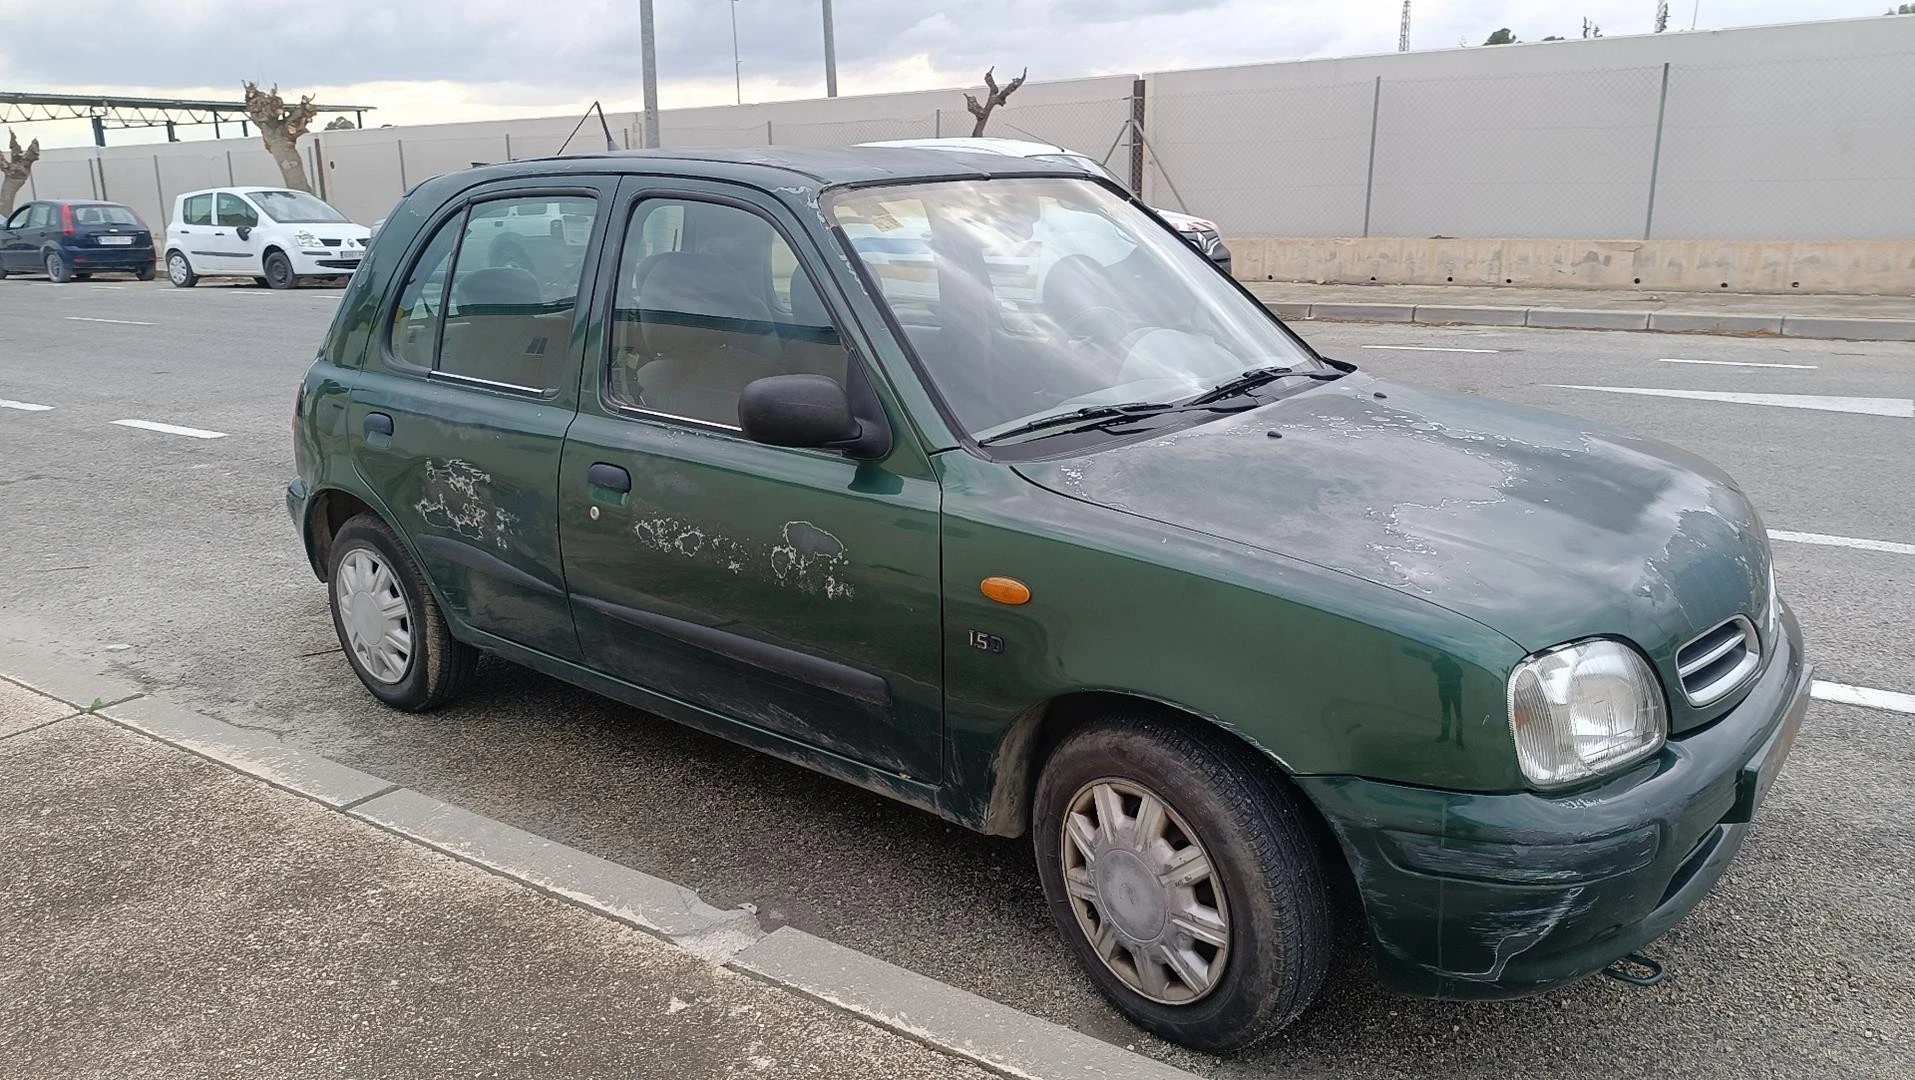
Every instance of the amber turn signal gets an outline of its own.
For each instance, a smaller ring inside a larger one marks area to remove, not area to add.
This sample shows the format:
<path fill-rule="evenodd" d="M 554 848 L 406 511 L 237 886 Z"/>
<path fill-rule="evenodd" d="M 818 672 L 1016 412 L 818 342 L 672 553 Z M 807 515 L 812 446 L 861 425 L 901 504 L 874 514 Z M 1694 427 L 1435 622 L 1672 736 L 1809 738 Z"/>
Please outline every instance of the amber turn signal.
<path fill-rule="evenodd" d="M 1029 602 L 1032 594 L 1030 588 L 1022 582 L 1012 578 L 995 576 L 983 579 L 980 584 L 980 591 L 989 599 L 1006 605 L 1021 605 Z"/>

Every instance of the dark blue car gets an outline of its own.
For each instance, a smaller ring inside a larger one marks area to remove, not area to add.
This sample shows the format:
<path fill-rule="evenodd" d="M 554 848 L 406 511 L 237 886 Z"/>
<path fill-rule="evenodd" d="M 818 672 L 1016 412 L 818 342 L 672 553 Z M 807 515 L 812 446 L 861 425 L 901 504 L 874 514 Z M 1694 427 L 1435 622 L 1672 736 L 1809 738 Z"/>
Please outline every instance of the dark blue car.
<path fill-rule="evenodd" d="M 54 283 L 88 279 L 95 272 L 124 272 L 149 281 L 155 274 L 155 251 L 151 232 L 132 209 L 121 204 L 91 200 L 37 200 L 18 207 L 0 227 L 0 278 L 12 274 L 44 274 Z"/>

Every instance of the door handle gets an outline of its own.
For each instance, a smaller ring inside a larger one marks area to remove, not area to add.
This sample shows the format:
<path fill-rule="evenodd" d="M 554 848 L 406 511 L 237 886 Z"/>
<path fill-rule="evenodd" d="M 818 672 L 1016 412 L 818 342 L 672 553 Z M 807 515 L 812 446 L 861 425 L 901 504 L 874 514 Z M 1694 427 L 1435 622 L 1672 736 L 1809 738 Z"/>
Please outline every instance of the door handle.
<path fill-rule="evenodd" d="M 631 489 L 631 478 L 629 472 L 621 467 L 605 463 L 595 463 L 588 468 L 587 479 L 590 486 L 602 488 L 622 494 L 628 494 Z"/>
<path fill-rule="evenodd" d="M 394 430 L 393 420 L 390 415 L 376 412 L 366 414 L 362 424 L 364 433 L 369 437 L 377 435 L 390 438 Z"/>

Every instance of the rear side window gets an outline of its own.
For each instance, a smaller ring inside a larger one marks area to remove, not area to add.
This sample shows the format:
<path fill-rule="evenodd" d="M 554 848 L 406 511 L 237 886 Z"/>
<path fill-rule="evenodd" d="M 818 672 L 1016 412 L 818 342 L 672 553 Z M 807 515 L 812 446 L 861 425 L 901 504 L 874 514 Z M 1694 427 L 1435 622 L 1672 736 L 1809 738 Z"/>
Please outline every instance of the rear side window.
<path fill-rule="evenodd" d="M 259 223 L 259 216 L 252 206 L 235 194 L 221 192 L 217 196 L 216 211 L 218 224 L 237 227 L 256 227 Z"/>
<path fill-rule="evenodd" d="M 552 391 L 571 369 L 569 345 L 585 262 L 586 245 L 597 211 L 596 201 L 589 198 L 496 200 L 473 205 L 465 217 L 444 222 L 425 248 L 403 286 L 390 323 L 394 358 L 410 365 L 515 388 Z M 522 225 L 527 217 L 561 222 L 560 229 L 527 230 Z"/>
<path fill-rule="evenodd" d="M 184 201 L 182 212 L 182 223 L 190 225 L 212 225 L 212 193 L 189 196 Z"/>
<path fill-rule="evenodd" d="M 28 221 L 29 227 L 46 227 L 52 224 L 54 216 L 54 205 L 49 203 L 41 203 L 34 206 Z"/>
<path fill-rule="evenodd" d="M 780 374 L 821 374 L 843 383 L 848 356 L 827 308 L 783 236 L 765 218 L 737 206 L 663 199 L 641 203 L 628 228 L 620 261 L 614 305 L 608 389 L 613 403 L 679 418 L 729 426 L 738 424 L 737 403 L 745 385 L 757 379 Z"/>

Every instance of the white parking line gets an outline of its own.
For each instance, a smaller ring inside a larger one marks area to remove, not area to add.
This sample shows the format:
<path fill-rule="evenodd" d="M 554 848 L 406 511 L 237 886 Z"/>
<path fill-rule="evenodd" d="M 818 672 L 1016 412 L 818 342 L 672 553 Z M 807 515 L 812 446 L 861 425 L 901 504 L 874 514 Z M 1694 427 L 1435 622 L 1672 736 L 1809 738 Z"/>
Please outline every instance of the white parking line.
<path fill-rule="evenodd" d="M 1908 714 L 1915 714 L 1915 695 L 1816 680 L 1812 685 L 1811 694 L 1815 699 L 1893 711 Z"/>
<path fill-rule="evenodd" d="M 1549 384 L 1555 388 L 1561 388 L 1631 395 L 1673 398 L 1906 418 L 1915 418 L 1915 399 L 1773 394 L 1560 384 Z"/>
<path fill-rule="evenodd" d="M 21 411 L 36 412 L 52 411 L 52 406 L 43 405 L 7 399 L 0 399 L 0 408 L 12 409 Z"/>
<path fill-rule="evenodd" d="M 1491 354 L 1500 353 L 1502 350 L 1470 348 L 1369 344 L 1360 347 L 1366 349 L 1401 351 L 1424 351 L 1433 352 L 1456 353 Z"/>
<path fill-rule="evenodd" d="M 1854 538 L 1833 535 L 1772 530 L 1768 534 L 1770 539 L 1787 542 L 1850 548 L 1910 555 L 1915 555 L 1915 544 Z"/>
<path fill-rule="evenodd" d="M 1742 362 L 1696 359 L 1662 358 L 1657 362 L 1665 363 L 1720 366 L 1812 370 L 1819 370 L 1819 365 L 1776 363 Z"/>
<path fill-rule="evenodd" d="M 103 323 L 123 325 L 150 326 L 156 325 L 151 322 L 90 317 L 65 316 L 66 321 L 81 321 L 95 323 Z"/>
<path fill-rule="evenodd" d="M 227 437 L 226 433 L 136 419 L 123 419 L 110 422 L 115 425 L 203 439 L 214 439 Z"/>

